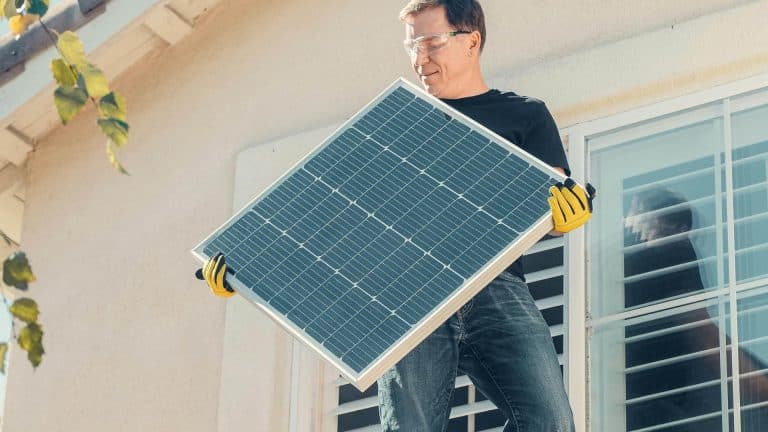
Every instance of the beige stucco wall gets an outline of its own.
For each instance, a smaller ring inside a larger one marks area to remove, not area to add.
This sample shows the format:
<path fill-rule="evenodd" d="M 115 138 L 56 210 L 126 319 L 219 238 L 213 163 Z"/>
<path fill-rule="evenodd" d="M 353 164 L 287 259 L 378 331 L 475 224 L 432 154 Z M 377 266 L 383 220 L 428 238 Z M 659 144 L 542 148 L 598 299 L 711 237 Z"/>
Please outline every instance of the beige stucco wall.
<path fill-rule="evenodd" d="M 5 412 L 5 431 L 281 431 L 287 428 L 291 342 L 262 317 L 248 316 L 245 308 L 225 318 L 226 302 L 213 298 L 192 275 L 197 266 L 188 251 L 228 216 L 241 197 L 234 198 L 237 154 L 254 145 L 239 161 L 239 170 L 264 171 L 255 188 L 280 171 L 264 150 L 270 141 L 343 121 L 399 75 L 410 76 L 399 41 L 402 29 L 395 16 L 401 0 L 361 2 L 334 0 L 319 5 L 314 2 L 226 0 L 203 19 L 187 39 L 140 62 L 113 85 L 128 98 L 131 139 L 121 157 L 132 177 L 117 176 L 105 161 L 103 139 L 89 111 L 38 144 L 29 161 L 23 241 L 39 280 L 31 292 L 41 305 L 47 353 L 42 366 L 34 372 L 17 349 L 12 354 Z M 518 2 L 486 1 L 490 34 L 505 35 L 489 42 L 484 60 L 491 83 L 546 99 L 562 126 L 762 72 L 768 72 L 768 46 L 756 42 L 768 40 L 768 1 L 755 2 L 663 29 L 652 22 L 635 24 L 622 42 L 609 41 L 622 29 L 623 15 L 599 20 L 607 27 L 603 38 L 568 38 L 575 29 L 552 27 L 546 39 L 532 39 L 529 57 L 520 63 L 522 48 L 509 48 L 504 38 L 522 38 L 504 24 L 522 13 Z M 543 7 L 557 15 L 554 1 L 531 10 L 544 18 Z M 590 23 L 589 16 L 575 15 L 571 18 Z M 619 11 L 623 2 L 609 2 Z M 728 2 L 709 1 L 712 7 Z"/>

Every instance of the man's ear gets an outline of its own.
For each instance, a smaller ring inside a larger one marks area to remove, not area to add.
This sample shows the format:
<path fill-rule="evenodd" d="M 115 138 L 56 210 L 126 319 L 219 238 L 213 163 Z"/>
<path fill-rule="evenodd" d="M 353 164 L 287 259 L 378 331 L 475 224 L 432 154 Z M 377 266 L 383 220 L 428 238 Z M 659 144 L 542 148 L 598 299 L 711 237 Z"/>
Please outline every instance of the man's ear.
<path fill-rule="evenodd" d="M 470 35 L 470 49 L 475 49 L 479 50 L 479 49 L 481 45 L 482 39 L 481 35 L 479 31 L 473 31 Z"/>

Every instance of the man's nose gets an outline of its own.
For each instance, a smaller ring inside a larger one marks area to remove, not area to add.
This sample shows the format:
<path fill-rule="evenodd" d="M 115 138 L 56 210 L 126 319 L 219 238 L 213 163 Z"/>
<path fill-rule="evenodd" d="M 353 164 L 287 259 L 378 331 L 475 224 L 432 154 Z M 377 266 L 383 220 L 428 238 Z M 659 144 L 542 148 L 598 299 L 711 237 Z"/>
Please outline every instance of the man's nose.
<path fill-rule="evenodd" d="M 414 66 L 420 66 L 429 62 L 429 56 L 426 51 L 420 52 L 422 51 L 416 51 L 415 54 L 412 54 L 412 62 Z"/>

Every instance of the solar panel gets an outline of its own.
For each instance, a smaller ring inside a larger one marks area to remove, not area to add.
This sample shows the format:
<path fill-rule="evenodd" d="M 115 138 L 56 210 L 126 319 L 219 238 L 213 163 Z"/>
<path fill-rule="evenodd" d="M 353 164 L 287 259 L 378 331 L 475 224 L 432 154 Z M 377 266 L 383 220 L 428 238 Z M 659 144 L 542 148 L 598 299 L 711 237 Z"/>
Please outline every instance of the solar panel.
<path fill-rule="evenodd" d="M 201 262 L 222 251 L 235 274 L 227 277 L 234 289 L 327 360 L 363 391 L 553 227 L 546 199 L 551 185 L 564 179 L 558 172 L 401 78 L 191 251 Z"/>

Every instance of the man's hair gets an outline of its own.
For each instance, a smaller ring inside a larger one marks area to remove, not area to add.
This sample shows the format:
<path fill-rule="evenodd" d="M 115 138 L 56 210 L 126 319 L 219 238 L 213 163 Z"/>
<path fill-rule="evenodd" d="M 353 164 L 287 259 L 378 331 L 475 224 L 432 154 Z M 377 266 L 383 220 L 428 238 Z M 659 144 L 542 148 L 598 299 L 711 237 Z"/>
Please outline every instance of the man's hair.
<path fill-rule="evenodd" d="M 482 8 L 477 0 L 410 0 L 408 3 L 400 12 L 399 19 L 404 20 L 409 16 L 417 14 L 425 10 L 442 6 L 445 11 L 448 23 L 453 26 L 456 30 L 463 31 L 479 31 L 481 38 L 480 50 L 482 53 L 486 40 L 486 31 L 484 15 Z"/>

